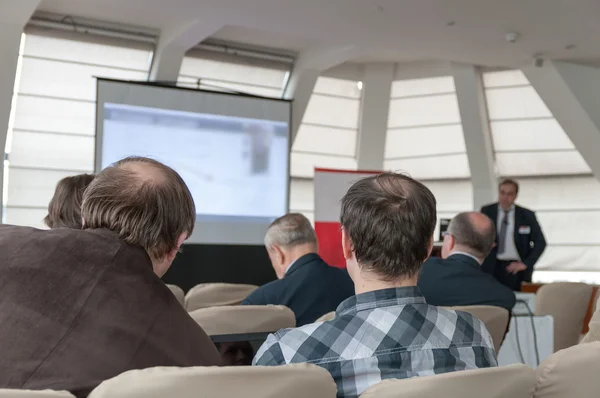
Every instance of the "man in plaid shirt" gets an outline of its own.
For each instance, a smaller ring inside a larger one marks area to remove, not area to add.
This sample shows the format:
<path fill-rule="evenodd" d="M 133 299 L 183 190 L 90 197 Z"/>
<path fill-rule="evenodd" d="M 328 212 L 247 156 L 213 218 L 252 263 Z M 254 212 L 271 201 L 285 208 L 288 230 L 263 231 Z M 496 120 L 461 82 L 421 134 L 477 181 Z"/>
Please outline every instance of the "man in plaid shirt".
<path fill-rule="evenodd" d="M 368 388 L 384 379 L 423 376 L 462 370 L 496 366 L 497 362 L 492 339 L 483 323 L 468 313 L 447 310 L 428 305 L 416 286 L 419 270 L 431 252 L 433 244 L 433 234 L 437 220 L 435 197 L 424 185 L 402 174 L 385 173 L 360 180 L 352 186 L 342 200 L 341 220 L 342 230 L 342 247 L 348 270 L 354 282 L 356 294 L 340 304 L 332 321 L 311 324 L 295 329 L 284 329 L 270 336 L 257 353 L 253 364 L 270 366 L 304 362 L 315 364 L 328 370 L 338 385 L 338 397 L 357 397 Z"/>

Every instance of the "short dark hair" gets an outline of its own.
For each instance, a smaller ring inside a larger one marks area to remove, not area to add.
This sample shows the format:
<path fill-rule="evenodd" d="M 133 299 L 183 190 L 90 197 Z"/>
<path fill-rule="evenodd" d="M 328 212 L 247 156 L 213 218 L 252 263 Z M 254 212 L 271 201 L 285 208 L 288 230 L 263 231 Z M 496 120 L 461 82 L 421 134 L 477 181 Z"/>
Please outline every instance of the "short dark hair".
<path fill-rule="evenodd" d="M 48 215 L 44 218 L 44 222 L 50 229 L 59 228 L 82 229 L 81 208 L 82 198 L 85 190 L 94 178 L 94 175 L 88 174 L 81 174 L 75 176 L 65 177 L 58 182 L 53 196 L 48 207 Z"/>
<path fill-rule="evenodd" d="M 480 226 L 475 226 L 473 218 L 475 216 L 471 211 L 457 214 L 450 222 L 447 232 L 454 237 L 456 244 L 469 248 L 472 255 L 479 258 L 485 258 L 491 251 L 496 238 L 496 230 L 492 220 L 486 217 L 487 222 Z"/>
<path fill-rule="evenodd" d="M 270 247 L 276 245 L 284 247 L 292 247 L 304 244 L 308 244 L 317 245 L 317 239 L 316 234 L 308 218 L 302 214 L 298 213 L 290 213 L 276 219 L 272 222 L 267 231 L 265 238 L 265 246 Z"/>
<path fill-rule="evenodd" d="M 395 280 L 402 277 L 409 278 L 417 275 L 423 263 L 429 255 L 429 248 L 437 222 L 435 197 L 425 185 L 405 175 L 393 173 L 384 173 L 358 180 L 348 191 L 341 202 L 341 224 L 353 243 L 355 256 L 360 267 L 369 270 L 385 280 Z"/>
<path fill-rule="evenodd" d="M 130 244 L 142 246 L 153 259 L 160 260 L 177 247 L 179 237 L 184 233 L 189 237 L 193 232 L 196 214 L 194 202 L 191 193 L 183 180 L 175 170 L 155 160 L 142 157 L 128 157 L 106 168 L 100 172 L 85 192 L 82 207 L 82 214 L 84 222 L 84 229 L 104 228 L 117 233 L 121 239 Z"/>
<path fill-rule="evenodd" d="M 503 179 L 499 184 L 499 188 L 505 185 L 512 185 L 515 187 L 517 195 L 519 191 L 519 185 L 517 181 L 513 179 L 507 178 L 505 179 Z"/>

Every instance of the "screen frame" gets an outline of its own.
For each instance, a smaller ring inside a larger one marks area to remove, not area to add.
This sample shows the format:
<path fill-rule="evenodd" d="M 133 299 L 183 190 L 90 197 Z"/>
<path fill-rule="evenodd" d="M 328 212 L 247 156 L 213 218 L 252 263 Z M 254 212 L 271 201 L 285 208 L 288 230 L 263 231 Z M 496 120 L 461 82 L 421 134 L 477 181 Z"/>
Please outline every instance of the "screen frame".
<path fill-rule="evenodd" d="M 101 115 L 104 111 L 100 109 L 104 102 L 100 104 L 99 93 L 99 87 L 102 82 L 107 82 L 172 90 L 202 93 L 246 98 L 250 100 L 254 99 L 264 101 L 266 100 L 271 101 L 287 103 L 289 107 L 288 134 L 287 162 L 286 179 L 286 199 L 285 210 L 287 214 L 290 210 L 291 182 L 291 151 L 293 143 L 293 136 L 292 132 L 293 120 L 293 100 L 281 98 L 266 97 L 252 94 L 237 92 L 226 92 L 203 89 L 199 89 L 188 87 L 180 87 L 173 84 L 162 82 L 138 81 L 125 80 L 108 78 L 96 77 L 96 94 L 94 156 L 94 173 L 98 174 L 102 169 L 102 150 L 104 130 L 101 124 L 105 121 Z M 144 105 L 128 104 L 118 103 L 123 105 L 146 106 Z"/>

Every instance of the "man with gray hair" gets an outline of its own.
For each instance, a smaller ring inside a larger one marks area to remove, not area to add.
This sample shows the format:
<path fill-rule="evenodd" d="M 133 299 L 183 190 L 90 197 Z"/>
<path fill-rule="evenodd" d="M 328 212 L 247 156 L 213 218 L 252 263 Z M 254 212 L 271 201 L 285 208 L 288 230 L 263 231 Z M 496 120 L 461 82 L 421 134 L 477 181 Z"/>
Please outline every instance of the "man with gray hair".
<path fill-rule="evenodd" d="M 481 265 L 492 249 L 495 241 L 496 235 L 494 224 L 486 215 L 476 212 L 465 212 L 457 215 L 450 223 L 444 238 L 442 249 L 442 258 L 430 258 L 424 264 L 420 273 L 418 285 L 427 302 L 432 305 L 443 306 L 488 305 L 502 307 L 510 312 L 515 304 L 516 298 L 512 290 L 498 282 L 494 277 L 482 271 Z"/>
<path fill-rule="evenodd" d="M 265 245 L 270 259 L 278 279 L 263 286 L 255 291 L 243 301 L 242 305 L 265 305 L 270 304 L 287 306 L 296 314 L 297 327 L 313 322 L 324 314 L 334 311 L 343 300 L 354 294 L 354 286 L 346 270 L 330 267 L 317 254 L 318 246 L 316 234 L 309 220 L 300 213 L 290 213 L 277 219 L 269 226 L 265 238 Z"/>

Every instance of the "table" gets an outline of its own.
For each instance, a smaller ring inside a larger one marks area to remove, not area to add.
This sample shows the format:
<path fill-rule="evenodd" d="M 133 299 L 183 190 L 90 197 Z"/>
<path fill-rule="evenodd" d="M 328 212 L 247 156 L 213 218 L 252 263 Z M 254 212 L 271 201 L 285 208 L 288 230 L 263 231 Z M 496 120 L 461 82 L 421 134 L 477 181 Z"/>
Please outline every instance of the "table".
<path fill-rule="evenodd" d="M 517 301 L 512 311 L 513 315 L 528 315 L 535 311 L 535 307 L 536 295 L 535 293 L 531 293 L 515 292 L 515 294 Z"/>
<path fill-rule="evenodd" d="M 534 330 L 531 319 L 535 327 L 535 335 L 537 338 L 537 345 L 539 356 L 539 362 L 541 362 L 553 354 L 554 346 L 554 335 L 553 320 L 552 316 L 535 316 L 532 318 L 528 315 L 513 315 L 511 320 L 509 332 L 507 334 L 498 354 L 498 362 L 500 366 L 504 366 L 519 363 L 524 363 L 535 369 L 539 365 L 536 353 L 534 335 Z M 521 354 L 519 351 L 519 346 L 521 349 Z"/>

